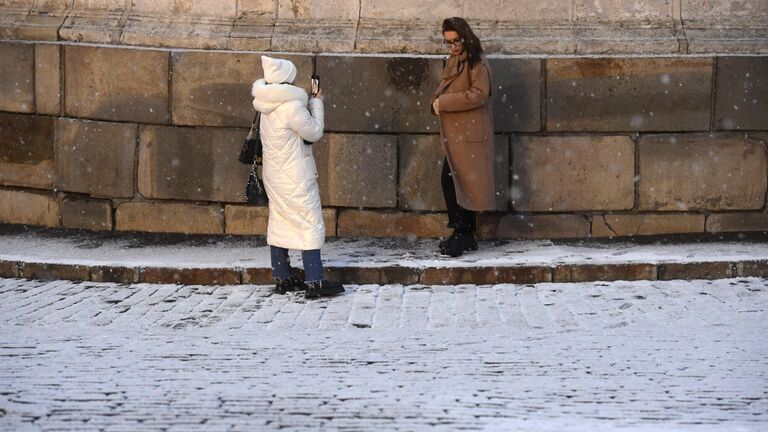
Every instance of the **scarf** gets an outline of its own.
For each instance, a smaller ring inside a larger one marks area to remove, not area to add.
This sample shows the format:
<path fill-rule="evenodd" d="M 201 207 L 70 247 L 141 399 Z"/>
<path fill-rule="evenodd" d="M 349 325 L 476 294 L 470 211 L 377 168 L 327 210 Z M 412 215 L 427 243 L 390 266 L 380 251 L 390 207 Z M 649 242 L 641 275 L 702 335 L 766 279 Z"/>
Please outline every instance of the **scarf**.
<path fill-rule="evenodd" d="M 466 50 L 459 55 L 455 56 L 451 55 L 448 59 L 442 73 L 442 79 L 447 80 L 458 76 L 462 69 L 462 65 L 466 62 L 468 58 L 468 54 Z"/>

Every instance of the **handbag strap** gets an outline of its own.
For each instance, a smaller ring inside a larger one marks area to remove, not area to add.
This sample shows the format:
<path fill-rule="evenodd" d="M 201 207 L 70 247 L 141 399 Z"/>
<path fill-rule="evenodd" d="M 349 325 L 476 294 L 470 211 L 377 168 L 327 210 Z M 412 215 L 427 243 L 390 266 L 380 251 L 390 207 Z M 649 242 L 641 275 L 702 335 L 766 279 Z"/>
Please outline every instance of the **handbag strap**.
<path fill-rule="evenodd" d="M 257 111 L 252 122 L 248 135 L 252 137 L 254 130 L 258 132 L 259 130 L 260 124 L 260 118 L 261 112 Z"/>

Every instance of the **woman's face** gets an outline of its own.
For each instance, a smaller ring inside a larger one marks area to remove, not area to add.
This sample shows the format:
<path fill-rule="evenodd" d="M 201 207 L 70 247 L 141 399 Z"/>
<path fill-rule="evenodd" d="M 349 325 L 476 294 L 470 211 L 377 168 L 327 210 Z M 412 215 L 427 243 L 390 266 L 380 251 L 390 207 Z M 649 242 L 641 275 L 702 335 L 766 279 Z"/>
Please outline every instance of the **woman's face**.
<path fill-rule="evenodd" d="M 443 33 L 444 40 L 444 44 L 449 50 L 451 55 L 460 55 L 464 50 L 464 45 L 463 41 L 458 33 L 454 31 L 447 31 Z"/>

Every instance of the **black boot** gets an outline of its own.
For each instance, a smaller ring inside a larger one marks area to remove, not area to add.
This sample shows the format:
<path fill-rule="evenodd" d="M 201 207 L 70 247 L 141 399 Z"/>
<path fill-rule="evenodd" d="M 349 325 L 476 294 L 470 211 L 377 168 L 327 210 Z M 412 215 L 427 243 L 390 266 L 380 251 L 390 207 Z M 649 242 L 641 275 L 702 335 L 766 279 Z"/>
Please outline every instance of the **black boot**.
<path fill-rule="evenodd" d="M 294 271 L 292 276 L 286 279 L 276 279 L 276 285 L 274 291 L 275 294 L 286 294 L 287 292 L 298 291 L 303 290 L 305 286 L 303 281 L 301 277 Z"/>
<path fill-rule="evenodd" d="M 474 251 L 479 248 L 472 232 L 459 232 L 457 231 L 446 241 L 444 246 L 440 248 L 440 253 L 452 257 L 456 257 L 460 256 L 467 251 Z"/>
<path fill-rule="evenodd" d="M 330 282 L 326 280 L 318 282 L 305 282 L 306 289 L 305 298 L 312 299 L 322 297 L 328 297 L 337 295 L 346 292 L 342 284 L 337 282 Z"/>
<path fill-rule="evenodd" d="M 459 235 L 459 231 L 458 230 L 454 230 L 450 237 L 447 239 L 439 242 L 439 248 L 441 251 L 449 244 L 455 241 L 457 236 Z"/>

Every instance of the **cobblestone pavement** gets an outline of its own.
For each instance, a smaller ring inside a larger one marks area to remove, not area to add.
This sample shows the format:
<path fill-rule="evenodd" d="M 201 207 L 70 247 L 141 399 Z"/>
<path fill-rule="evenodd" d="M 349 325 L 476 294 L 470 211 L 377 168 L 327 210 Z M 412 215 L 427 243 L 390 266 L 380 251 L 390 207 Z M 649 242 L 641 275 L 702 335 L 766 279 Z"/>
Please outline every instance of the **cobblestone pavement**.
<path fill-rule="evenodd" d="M 340 297 L 307 303 L 300 295 L 270 295 L 270 287 L 248 285 L 213 287 L 0 279 L 0 430 L 127 430 L 403 430 L 594 431 L 599 430 L 768 431 L 768 281 L 754 278 L 709 281 L 633 282 L 475 286 L 352 286 Z"/>

